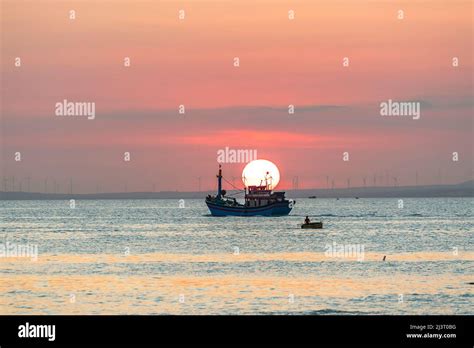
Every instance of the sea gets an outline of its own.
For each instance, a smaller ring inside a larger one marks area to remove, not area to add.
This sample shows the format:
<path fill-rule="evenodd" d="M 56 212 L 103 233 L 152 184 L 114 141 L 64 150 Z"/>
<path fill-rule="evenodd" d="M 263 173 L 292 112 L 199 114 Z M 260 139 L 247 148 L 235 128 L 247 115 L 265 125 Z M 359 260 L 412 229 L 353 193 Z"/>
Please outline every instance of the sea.
<path fill-rule="evenodd" d="M 369 198 L 321 199 L 297 199 L 290 216 L 278 217 L 211 217 L 203 200 L 51 200 L 0 201 L 0 314 L 120 314 L 159 315 L 323 315 L 474 314 L 474 263 L 473 198 Z M 300 225 L 307 215 L 313 221 L 323 221 L 323 229 L 302 229 Z"/>

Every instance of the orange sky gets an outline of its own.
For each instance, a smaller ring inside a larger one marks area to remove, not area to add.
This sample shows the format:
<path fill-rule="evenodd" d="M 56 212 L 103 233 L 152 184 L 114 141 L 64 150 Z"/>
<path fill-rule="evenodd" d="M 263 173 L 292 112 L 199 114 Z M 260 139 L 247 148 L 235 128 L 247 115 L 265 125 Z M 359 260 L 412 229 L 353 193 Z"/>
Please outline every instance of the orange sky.
<path fill-rule="evenodd" d="M 400 184 L 414 184 L 416 171 L 422 183 L 453 183 L 472 179 L 472 118 L 473 112 L 472 25 L 472 1 L 170 1 L 4 1 L 2 5 L 2 142 L 1 175 L 19 180 L 31 175 L 38 191 L 46 177 L 53 178 L 62 185 L 72 177 L 80 192 L 94 192 L 98 184 L 103 191 L 121 191 L 126 183 L 129 190 L 150 190 L 154 183 L 157 190 L 197 190 L 197 177 L 202 177 L 202 188 L 213 188 L 217 150 L 227 146 L 237 149 L 257 149 L 259 157 L 274 161 L 282 171 L 281 188 L 289 187 L 294 176 L 299 176 L 300 187 L 325 187 L 327 175 L 336 180 L 336 186 L 345 186 L 348 177 L 357 187 L 365 176 L 384 175 L 397 176 Z M 422 119 L 386 118 L 379 115 L 379 103 L 388 99 L 421 102 Z M 63 99 L 96 103 L 96 119 L 55 117 L 55 104 Z M 239 176 L 244 164 L 227 164 L 224 170 L 230 176 Z M 122 159 L 125 151 L 132 152 L 132 162 L 124 163 Z M 459 152 L 460 161 L 454 164 L 451 158 L 453 151 Z M 123 67 L 123 57 L 131 57 L 131 67 Z M 350 162 L 342 162 L 343 151 L 350 152 Z M 295 115 L 288 115 L 288 104 L 295 104 Z M 15 162 L 13 153 L 22 152 L 22 162 Z M 186 106 L 185 116 L 177 113 L 180 103 Z M 240 57 L 240 68 L 233 67 L 233 57 Z M 178 20 L 179 9 L 185 9 L 185 20 Z M 76 10 L 76 20 L 69 20 L 69 10 Z M 288 20 L 288 10 L 295 10 L 295 20 Z M 22 67 L 14 67 L 15 57 L 21 57 Z M 459 67 L 452 67 L 452 57 L 459 57 Z M 341 65 L 344 57 L 351 59 L 348 68 Z M 396 19 L 400 9 L 404 11 L 404 20 Z"/>

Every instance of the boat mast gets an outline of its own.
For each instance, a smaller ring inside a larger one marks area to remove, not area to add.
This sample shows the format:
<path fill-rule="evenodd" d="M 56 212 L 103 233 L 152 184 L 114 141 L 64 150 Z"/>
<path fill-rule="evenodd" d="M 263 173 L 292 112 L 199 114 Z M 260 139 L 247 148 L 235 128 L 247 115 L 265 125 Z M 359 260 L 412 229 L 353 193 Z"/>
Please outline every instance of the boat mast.
<path fill-rule="evenodd" d="M 222 171 L 220 163 L 219 166 L 219 172 L 217 176 L 218 180 L 218 188 L 217 197 L 220 198 L 221 198 L 222 184 Z"/>

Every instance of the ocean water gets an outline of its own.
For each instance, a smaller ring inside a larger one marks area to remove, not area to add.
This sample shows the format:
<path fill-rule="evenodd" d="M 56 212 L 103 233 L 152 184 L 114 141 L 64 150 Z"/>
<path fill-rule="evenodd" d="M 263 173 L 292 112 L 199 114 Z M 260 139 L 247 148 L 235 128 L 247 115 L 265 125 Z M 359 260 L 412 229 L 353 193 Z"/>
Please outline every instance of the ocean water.
<path fill-rule="evenodd" d="M 291 215 L 284 217 L 211 217 L 203 200 L 184 200 L 184 207 L 176 200 L 78 200 L 72 209 L 69 201 L 0 201 L 0 314 L 474 314 L 474 259 L 473 198 L 404 199 L 401 207 L 398 199 L 382 199 L 298 199 Z M 325 224 L 322 230 L 301 229 L 299 225 L 306 215 Z M 13 253 L 23 247 L 23 254 L 19 256 Z"/>

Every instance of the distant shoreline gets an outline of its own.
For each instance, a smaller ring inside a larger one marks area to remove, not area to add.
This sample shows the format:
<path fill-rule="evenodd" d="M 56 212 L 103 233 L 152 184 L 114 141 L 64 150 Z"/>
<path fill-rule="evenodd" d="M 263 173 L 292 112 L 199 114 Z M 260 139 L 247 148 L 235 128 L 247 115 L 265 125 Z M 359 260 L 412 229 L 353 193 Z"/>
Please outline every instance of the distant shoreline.
<path fill-rule="evenodd" d="M 402 197 L 406 198 L 463 197 L 474 197 L 474 181 L 469 181 L 463 183 L 451 185 L 402 186 L 398 187 L 362 187 L 350 188 L 286 190 L 287 195 L 290 199 L 315 197 L 320 198 L 387 198 Z M 215 194 L 215 191 L 186 192 L 172 191 L 148 192 L 127 192 L 105 193 L 51 193 L 29 192 L 6 192 L 0 191 L 0 200 L 58 200 L 81 199 L 87 200 L 108 199 L 197 199 L 204 198 L 209 194 Z M 236 191 L 229 191 L 230 195 Z"/>

